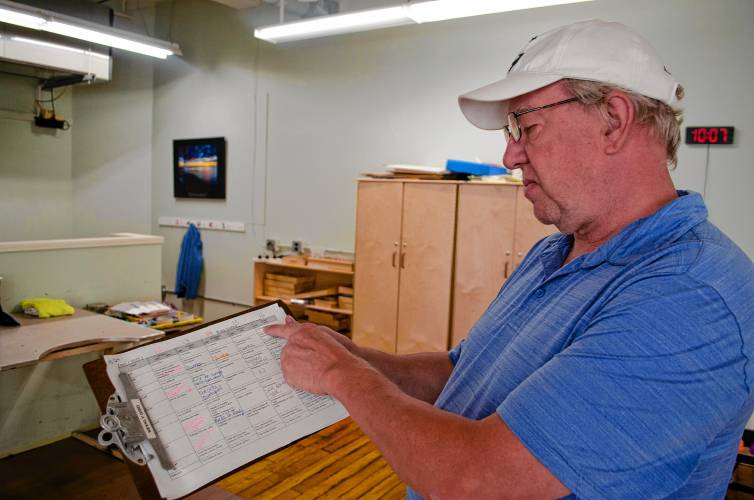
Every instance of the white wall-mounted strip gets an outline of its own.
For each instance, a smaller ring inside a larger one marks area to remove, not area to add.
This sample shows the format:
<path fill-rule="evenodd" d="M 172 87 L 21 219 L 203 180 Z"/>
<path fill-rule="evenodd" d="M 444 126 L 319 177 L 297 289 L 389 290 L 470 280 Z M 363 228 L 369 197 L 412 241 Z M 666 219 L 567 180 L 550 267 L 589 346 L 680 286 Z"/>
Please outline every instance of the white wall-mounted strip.
<path fill-rule="evenodd" d="M 191 222 L 199 229 L 235 232 L 246 232 L 245 222 L 231 221 L 223 221 L 194 218 L 172 217 L 163 216 L 158 218 L 158 225 L 166 227 L 179 227 L 183 228 L 188 227 Z"/>

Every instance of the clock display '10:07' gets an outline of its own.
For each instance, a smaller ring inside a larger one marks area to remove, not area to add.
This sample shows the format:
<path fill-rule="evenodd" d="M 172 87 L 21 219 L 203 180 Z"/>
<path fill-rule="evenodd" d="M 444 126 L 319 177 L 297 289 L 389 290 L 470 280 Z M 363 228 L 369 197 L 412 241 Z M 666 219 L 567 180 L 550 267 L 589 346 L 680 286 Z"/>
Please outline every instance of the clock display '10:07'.
<path fill-rule="evenodd" d="M 722 126 L 712 126 L 708 127 L 686 127 L 686 144 L 723 144 L 727 145 L 733 143 L 734 131 L 734 127 Z"/>

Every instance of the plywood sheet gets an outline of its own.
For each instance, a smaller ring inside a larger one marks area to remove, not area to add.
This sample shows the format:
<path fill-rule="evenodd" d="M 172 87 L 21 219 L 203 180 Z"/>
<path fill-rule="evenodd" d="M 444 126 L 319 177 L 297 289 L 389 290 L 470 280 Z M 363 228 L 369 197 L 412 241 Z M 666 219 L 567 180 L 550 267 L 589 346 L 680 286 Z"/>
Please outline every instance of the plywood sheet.
<path fill-rule="evenodd" d="M 0 371 L 33 364 L 52 353 L 60 350 L 101 343 L 142 341 L 163 336 L 162 332 L 106 316 L 77 309 L 73 316 L 41 320 L 16 316 L 23 326 L 18 327 L 0 327 Z"/>

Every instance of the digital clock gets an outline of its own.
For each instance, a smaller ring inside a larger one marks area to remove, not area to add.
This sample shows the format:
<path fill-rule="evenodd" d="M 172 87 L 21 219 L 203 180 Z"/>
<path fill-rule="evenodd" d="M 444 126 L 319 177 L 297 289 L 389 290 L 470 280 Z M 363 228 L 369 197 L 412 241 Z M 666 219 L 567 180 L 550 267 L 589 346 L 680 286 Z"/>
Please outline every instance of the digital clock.
<path fill-rule="evenodd" d="M 686 144 L 719 144 L 728 145 L 733 143 L 734 133 L 734 127 L 730 126 L 711 126 L 707 127 L 686 127 Z"/>

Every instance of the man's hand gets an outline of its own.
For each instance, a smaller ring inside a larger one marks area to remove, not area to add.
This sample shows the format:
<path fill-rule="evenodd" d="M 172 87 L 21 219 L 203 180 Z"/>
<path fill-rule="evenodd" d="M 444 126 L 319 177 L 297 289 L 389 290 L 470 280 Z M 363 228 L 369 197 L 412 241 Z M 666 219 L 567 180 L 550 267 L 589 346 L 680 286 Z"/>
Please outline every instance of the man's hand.
<path fill-rule="evenodd" d="M 322 394 L 331 394 L 332 388 L 331 382 L 333 373 L 339 368 L 362 365 L 370 366 L 355 354 L 356 346 L 346 337 L 323 326 L 306 323 L 299 323 L 287 316 L 285 325 L 271 325 L 264 329 L 266 334 L 287 339 L 287 344 L 282 351 L 280 360 L 285 380 L 288 384 L 313 393 Z"/>

